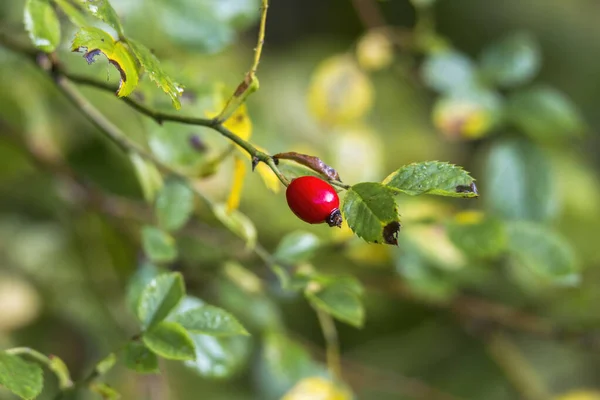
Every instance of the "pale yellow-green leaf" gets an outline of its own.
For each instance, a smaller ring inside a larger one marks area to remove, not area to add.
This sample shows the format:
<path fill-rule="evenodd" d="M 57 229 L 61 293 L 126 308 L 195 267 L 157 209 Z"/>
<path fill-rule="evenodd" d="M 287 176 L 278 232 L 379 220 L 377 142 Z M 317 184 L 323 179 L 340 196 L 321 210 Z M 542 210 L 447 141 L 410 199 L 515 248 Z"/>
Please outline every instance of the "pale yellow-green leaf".
<path fill-rule="evenodd" d="M 281 400 L 351 400 L 353 396 L 349 391 L 322 377 L 310 377 L 302 380 L 295 385 Z"/>
<path fill-rule="evenodd" d="M 394 51 L 393 44 L 387 35 L 380 31 L 370 31 L 361 38 L 357 44 L 356 51 L 356 55 L 359 65 L 364 69 L 374 71 L 383 69 L 389 67 L 393 60 L 394 56 Z"/>
<path fill-rule="evenodd" d="M 236 156 L 234 160 L 234 168 L 231 187 L 230 193 L 227 202 L 227 211 L 230 212 L 239 208 L 245 175 L 247 169 L 245 160 L 238 156 Z"/>

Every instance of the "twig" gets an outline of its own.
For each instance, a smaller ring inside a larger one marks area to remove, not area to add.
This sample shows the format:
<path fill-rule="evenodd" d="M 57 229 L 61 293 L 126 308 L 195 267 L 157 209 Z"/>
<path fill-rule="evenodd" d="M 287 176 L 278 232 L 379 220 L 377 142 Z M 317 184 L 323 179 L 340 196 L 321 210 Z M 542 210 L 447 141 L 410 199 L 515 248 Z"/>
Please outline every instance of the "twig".
<path fill-rule="evenodd" d="M 261 15 L 260 19 L 259 30 L 257 44 L 255 49 L 254 60 L 251 68 L 249 73 L 251 76 L 255 76 L 260 60 L 262 54 L 262 50 L 264 43 L 266 26 L 267 14 L 269 4 L 268 0 L 262 0 L 261 11 Z"/>
<path fill-rule="evenodd" d="M 370 29 L 381 27 L 386 25 L 385 19 L 378 5 L 375 0 L 352 0 L 353 6 L 361 22 L 365 28 Z"/>
<path fill-rule="evenodd" d="M 322 330 L 326 345 L 326 352 L 328 369 L 333 378 L 339 381 L 343 380 L 342 379 L 339 339 L 336 327 L 333 319 L 330 315 L 315 307 L 315 310 Z"/>

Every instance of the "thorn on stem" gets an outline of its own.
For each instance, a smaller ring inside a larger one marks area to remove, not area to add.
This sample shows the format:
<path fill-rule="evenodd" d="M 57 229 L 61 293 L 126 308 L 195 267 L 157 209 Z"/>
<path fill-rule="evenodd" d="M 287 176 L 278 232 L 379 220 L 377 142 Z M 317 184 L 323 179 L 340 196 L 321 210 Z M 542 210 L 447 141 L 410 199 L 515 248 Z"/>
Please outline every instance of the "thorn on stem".
<path fill-rule="evenodd" d="M 253 156 L 252 161 L 252 169 L 253 173 L 256 167 L 260 162 L 260 160 L 257 156 Z"/>

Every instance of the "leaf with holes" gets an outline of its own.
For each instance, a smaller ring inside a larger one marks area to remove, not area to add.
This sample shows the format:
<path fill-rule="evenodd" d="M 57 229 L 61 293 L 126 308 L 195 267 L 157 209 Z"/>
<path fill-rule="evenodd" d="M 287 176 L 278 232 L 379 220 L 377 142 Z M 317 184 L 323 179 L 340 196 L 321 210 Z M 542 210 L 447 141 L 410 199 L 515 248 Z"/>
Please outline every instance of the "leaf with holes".
<path fill-rule="evenodd" d="M 377 183 L 365 182 L 352 186 L 346 194 L 344 201 L 343 209 L 344 215 L 349 226 L 355 234 L 368 242 L 375 243 L 397 244 L 397 237 L 400 227 L 399 219 L 396 204 L 391 190 L 381 184 Z"/>
<path fill-rule="evenodd" d="M 148 329 L 165 319 L 170 312 L 174 309 L 185 295 L 185 290 L 183 278 L 180 273 L 170 273 L 160 275 L 151 281 L 144 290 L 139 301 L 137 313 L 138 317 L 141 322 L 144 329 Z"/>
<path fill-rule="evenodd" d="M 406 165 L 391 174 L 381 183 L 392 190 L 415 196 L 415 195 L 428 194 L 455 197 L 471 198 L 478 196 L 475 180 L 464 170 L 460 167 L 445 162 L 433 161 L 417 163 Z"/>
<path fill-rule="evenodd" d="M 53 52 L 60 42 L 60 23 L 56 14 L 52 6 L 48 0 L 28 0 L 25 4 L 24 20 L 25 28 L 34 46 L 38 49 L 48 53 Z"/>
<path fill-rule="evenodd" d="M 165 322 L 163 321 L 148 331 L 143 334 L 142 338 L 143 342 L 151 351 L 164 358 L 174 360 L 196 360 L 196 355 L 194 342 L 188 333 L 180 324 L 173 322 Z"/>
<path fill-rule="evenodd" d="M 148 74 L 149 78 L 168 95 L 170 96 L 174 107 L 179 110 L 181 106 L 179 98 L 183 92 L 183 88 L 172 79 L 161 66 L 157 57 L 145 46 L 139 42 L 128 38 L 128 43 L 142 66 Z"/>
<path fill-rule="evenodd" d="M 139 73 L 135 58 L 130 49 L 122 41 L 116 41 L 107 33 L 100 29 L 92 27 L 84 27 L 76 34 L 70 49 L 75 52 L 84 52 L 84 57 L 89 64 L 93 63 L 99 54 L 104 54 L 112 65 L 116 67 L 120 74 L 121 78 L 117 94 L 120 97 L 129 95 L 137 87 L 139 80 Z"/>
<path fill-rule="evenodd" d="M 24 399 L 32 399 L 38 396 L 41 392 L 43 388 L 43 371 L 41 367 L 36 364 L 31 363 L 24 360 L 18 356 L 0 352 L 0 386 L 4 386 L 8 390 Z"/>

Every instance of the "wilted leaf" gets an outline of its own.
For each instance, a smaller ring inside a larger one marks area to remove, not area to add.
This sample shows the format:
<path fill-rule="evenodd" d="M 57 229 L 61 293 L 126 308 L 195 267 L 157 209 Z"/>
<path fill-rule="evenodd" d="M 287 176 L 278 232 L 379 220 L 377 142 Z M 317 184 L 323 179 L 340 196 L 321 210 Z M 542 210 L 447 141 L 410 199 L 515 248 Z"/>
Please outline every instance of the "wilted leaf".
<path fill-rule="evenodd" d="M 237 210 L 227 212 L 226 206 L 223 204 L 216 204 L 213 208 L 214 213 L 218 220 L 224 224 L 229 230 L 241 238 L 246 241 L 246 248 L 251 250 L 255 246 L 257 234 L 255 226 L 248 217 Z"/>
<path fill-rule="evenodd" d="M 130 154 L 130 158 L 133 165 L 145 199 L 150 203 L 154 201 L 156 194 L 161 188 L 163 185 L 163 179 L 155 164 L 150 162 L 142 157 L 138 153 L 132 152 Z"/>
<path fill-rule="evenodd" d="M 441 96 L 435 103 L 432 113 L 433 121 L 435 125 L 444 135 L 450 139 L 464 138 L 465 139 L 478 139 L 489 133 L 498 123 L 502 117 L 502 98 L 495 92 L 478 88 L 456 92 Z"/>
<path fill-rule="evenodd" d="M 178 257 L 178 252 L 174 238 L 166 232 L 152 226 L 146 226 L 142 228 L 142 245 L 145 253 L 151 261 L 159 263 L 174 261 Z"/>
<path fill-rule="evenodd" d="M 117 94 L 119 97 L 128 96 L 137 87 L 139 79 L 138 68 L 136 64 L 135 58 L 128 47 L 121 41 L 116 42 L 109 34 L 95 27 L 83 27 L 75 36 L 71 47 L 72 51 L 80 52 L 85 51 L 84 57 L 89 64 L 93 63 L 96 57 L 101 53 L 105 55 L 111 64 L 115 66 L 120 74 L 121 78 Z"/>
<path fill-rule="evenodd" d="M 341 180 L 336 170 L 331 167 L 323 162 L 320 158 L 313 156 L 302 154 L 295 152 L 287 152 L 285 153 L 280 153 L 273 155 L 273 157 L 277 163 L 279 159 L 292 160 L 299 164 L 303 165 L 324 176 L 332 180 L 342 181 Z"/>
<path fill-rule="evenodd" d="M 364 307 L 358 295 L 352 286 L 348 286 L 345 282 L 331 281 L 324 283 L 319 283 L 315 282 L 308 285 L 305 291 L 305 294 L 310 303 L 339 320 L 357 327 L 363 327 L 365 316 Z"/>
<path fill-rule="evenodd" d="M 519 221 L 507 224 L 508 238 L 508 251 L 515 259 L 517 263 L 517 268 L 526 268 L 544 284 L 551 284 L 561 286 L 572 286 L 578 284 L 580 279 L 580 269 L 572 248 L 564 238 L 552 230 L 545 226 L 530 222 Z"/>
<path fill-rule="evenodd" d="M 494 143 L 486 160 L 485 179 L 485 193 L 484 200 L 487 207 L 492 213 L 502 218 L 515 219 L 527 219 L 540 221 L 549 219 L 556 211 L 556 198 L 552 175 L 551 165 L 545 155 L 538 147 L 525 140 L 512 139 Z"/>
<path fill-rule="evenodd" d="M 119 36 L 120 39 L 124 38 L 124 32 L 118 16 L 108 0 L 78 0 L 79 4 L 83 6 L 85 10 L 95 17 L 106 23 L 114 29 Z"/>
<path fill-rule="evenodd" d="M 330 380 L 320 377 L 309 377 L 299 382 L 280 400 L 303 400 L 307 399 L 314 400 L 352 400 L 353 398 L 352 394 L 346 389 L 339 386 Z"/>
<path fill-rule="evenodd" d="M 559 139 L 564 139 L 580 135 L 585 128 L 580 114 L 573 103 L 564 94 L 549 86 L 538 85 L 534 87 L 515 93 L 508 98 L 506 115 L 508 122 L 520 129 L 524 133 L 534 139 L 543 142 L 549 142 Z"/>
<path fill-rule="evenodd" d="M 155 203 L 155 212 L 159 226 L 168 231 L 176 231 L 186 224 L 193 212 L 194 208 L 194 193 L 187 183 L 180 179 L 176 178 L 172 178 L 167 180 L 158 194 Z"/>
<path fill-rule="evenodd" d="M 378 183 L 365 182 L 352 186 L 347 192 L 344 201 L 343 210 L 346 221 L 354 233 L 368 242 L 376 243 L 397 244 L 397 237 L 400 227 L 399 218 L 395 201 L 390 189 Z"/>
<path fill-rule="evenodd" d="M 49 0 L 27 0 L 25 4 L 24 21 L 25 28 L 34 46 L 38 49 L 48 53 L 53 52 L 59 44 L 61 35 L 60 28 L 60 23 L 56 14 Z"/>
<path fill-rule="evenodd" d="M 308 93 L 308 103 L 311 113 L 319 120 L 329 123 L 341 123 L 359 119 L 369 111 L 373 102 L 374 92 L 371 81 L 358 67 L 349 56 L 334 56 L 322 62 L 313 74 Z"/>
<path fill-rule="evenodd" d="M 43 371 L 41 367 L 36 364 L 31 363 L 24 360 L 19 356 L 8 354 L 4 352 L 0 352 L 0 385 L 24 399 L 33 399 L 39 395 L 43 388 Z"/>
<path fill-rule="evenodd" d="M 488 217 L 479 212 L 473 211 L 466 211 L 456 215 L 453 221 L 448 224 L 447 231 L 450 240 L 468 256 L 475 258 L 482 258 L 495 257 L 506 250 L 507 242 L 507 236 L 504 224 L 499 220 Z"/>
<path fill-rule="evenodd" d="M 250 335 L 239 322 L 235 317 L 228 312 L 220 308 L 209 305 L 204 305 L 175 315 L 173 320 L 181 325 L 189 332 L 221 337 L 221 336 Z"/>
<path fill-rule="evenodd" d="M 388 176 L 382 183 L 387 188 L 396 191 L 415 196 L 415 195 L 428 194 L 455 197 L 478 197 L 478 192 L 473 179 L 469 174 L 460 167 L 445 162 L 431 161 L 415 163 L 404 166 L 399 169 Z"/>
<path fill-rule="evenodd" d="M 124 362 L 127 368 L 131 369 L 139 373 L 156 373 L 159 371 L 158 366 L 158 359 L 156 355 L 142 343 L 137 341 L 132 341 L 127 344 L 124 351 Z"/>
<path fill-rule="evenodd" d="M 320 245 L 320 241 L 318 237 L 312 233 L 300 231 L 296 231 L 288 234 L 280 241 L 274 254 L 274 257 L 278 260 L 285 263 L 294 264 L 306 261 L 312 257 Z"/>
<path fill-rule="evenodd" d="M 144 333 L 142 337 L 143 342 L 151 351 L 164 358 L 174 360 L 196 360 L 195 345 L 190 336 L 182 326 L 174 322 L 167 322 L 163 321 Z"/>
<path fill-rule="evenodd" d="M 139 303 L 137 313 L 138 317 L 141 322 L 144 329 L 148 329 L 165 319 L 169 313 L 173 310 L 185 295 L 185 289 L 182 276 L 178 273 L 169 273 L 160 275 L 151 281 L 146 287 L 142 293 Z"/>
<path fill-rule="evenodd" d="M 173 105 L 176 109 L 180 109 L 181 105 L 179 98 L 183 92 L 183 88 L 174 81 L 163 69 L 157 57 L 145 46 L 139 42 L 128 38 L 127 43 L 130 45 L 133 52 L 142 66 L 148 74 L 151 80 L 168 95 L 171 97 Z"/>
<path fill-rule="evenodd" d="M 539 71 L 541 64 L 541 52 L 538 43 L 530 35 L 523 33 L 512 34 L 489 46 L 484 50 L 481 56 L 481 67 L 483 75 L 494 83 L 504 87 L 514 87 L 525 83 L 533 78 Z"/>
<path fill-rule="evenodd" d="M 432 89 L 444 93 L 450 93 L 458 90 L 462 90 L 473 85 L 475 81 L 475 70 L 472 62 L 468 57 L 463 54 L 453 50 L 444 50 L 432 54 L 426 59 L 421 68 L 421 74 L 425 84 Z"/>

